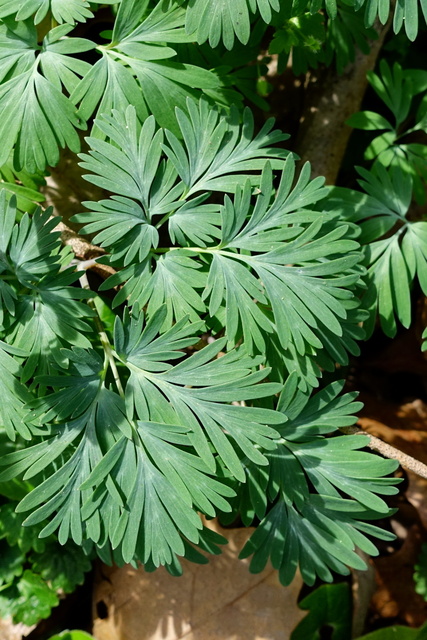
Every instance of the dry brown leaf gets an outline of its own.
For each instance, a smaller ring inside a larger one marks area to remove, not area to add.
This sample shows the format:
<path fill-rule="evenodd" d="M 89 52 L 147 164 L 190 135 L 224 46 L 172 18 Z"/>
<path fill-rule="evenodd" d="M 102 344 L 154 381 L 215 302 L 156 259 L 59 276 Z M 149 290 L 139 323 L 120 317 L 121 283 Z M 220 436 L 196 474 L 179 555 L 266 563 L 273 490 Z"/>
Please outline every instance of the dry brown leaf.
<path fill-rule="evenodd" d="M 184 576 L 174 579 L 162 568 L 148 575 L 143 569 L 102 567 L 94 592 L 94 634 L 97 640 L 205 640 L 288 640 L 291 632 L 306 614 L 297 607 L 297 600 L 303 582 L 299 574 L 290 586 L 285 589 L 278 581 L 277 572 L 270 568 L 255 576 L 249 573 L 247 560 L 238 560 L 238 553 L 253 530 L 243 529 L 235 529 L 224 532 L 229 541 L 221 556 L 211 557 L 208 565 L 197 565 L 183 560 Z"/>

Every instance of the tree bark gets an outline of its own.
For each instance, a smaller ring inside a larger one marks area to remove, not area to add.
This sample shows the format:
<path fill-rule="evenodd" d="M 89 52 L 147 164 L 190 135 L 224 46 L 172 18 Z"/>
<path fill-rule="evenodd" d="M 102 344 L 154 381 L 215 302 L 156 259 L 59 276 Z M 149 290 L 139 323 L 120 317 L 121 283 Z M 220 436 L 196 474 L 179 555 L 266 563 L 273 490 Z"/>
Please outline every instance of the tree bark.
<path fill-rule="evenodd" d="M 308 73 L 306 95 L 295 150 L 303 162 L 310 161 L 312 168 L 312 177 L 325 176 L 327 184 L 335 184 L 352 130 L 345 122 L 351 115 L 359 110 L 367 87 L 367 72 L 374 69 L 376 61 L 391 24 L 390 20 L 385 26 L 376 25 L 379 38 L 371 43 L 370 53 L 366 55 L 357 50 L 355 61 L 347 66 L 343 74 L 339 76 L 332 66 Z"/>

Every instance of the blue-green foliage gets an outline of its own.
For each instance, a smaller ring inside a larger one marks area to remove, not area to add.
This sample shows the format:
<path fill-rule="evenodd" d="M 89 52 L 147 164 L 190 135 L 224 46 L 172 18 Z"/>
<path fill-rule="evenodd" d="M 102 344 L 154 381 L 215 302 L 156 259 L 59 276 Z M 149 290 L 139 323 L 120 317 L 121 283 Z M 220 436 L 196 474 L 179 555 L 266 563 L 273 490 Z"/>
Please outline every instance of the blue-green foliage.
<path fill-rule="evenodd" d="M 355 422 L 351 395 L 340 397 L 337 383 L 310 398 L 310 390 L 321 374 L 319 362 L 346 360 L 360 329 L 355 291 L 363 271 L 355 224 L 340 221 L 336 214 L 312 209 L 328 195 L 321 178 L 311 181 L 309 164 L 296 179 L 293 156 L 273 146 L 284 137 L 269 124 L 255 137 L 249 111 L 242 126 L 234 115 L 221 115 L 202 100 L 176 112 L 182 137 L 157 129 L 151 117 L 141 126 L 133 108 L 98 121 L 97 126 L 111 142 L 90 138 L 91 151 L 82 158 L 90 180 L 111 192 L 110 199 L 87 204 L 88 212 L 77 217 L 109 252 L 108 260 L 118 271 L 101 288 L 120 287 L 113 302 L 116 318 L 112 336 L 100 331 L 91 292 L 76 286 L 80 274 L 69 265 L 70 254 L 59 251 L 60 243 L 49 213 L 25 217 L 14 226 L 15 203 L 2 195 L 3 298 L 12 311 L 4 315 L 2 329 L 5 376 L 1 377 L 2 395 L 19 393 L 20 403 L 2 405 L 2 419 L 10 435 L 31 441 L 1 458 L 1 482 L 21 475 L 37 485 L 17 506 L 29 526 L 44 522 L 41 537 L 57 534 L 60 544 L 71 538 L 76 544 L 95 547 L 104 559 L 114 558 L 118 563 L 141 561 L 150 569 L 162 564 L 179 573 L 179 555 L 205 561 L 194 546 L 214 552 L 223 540 L 204 528 L 198 512 L 211 516 L 233 510 L 260 472 L 265 491 L 250 491 L 244 506 L 262 520 L 244 553 L 255 553 L 252 569 L 259 570 L 271 554 L 285 584 L 299 564 L 308 583 L 317 575 L 330 581 L 331 569 L 343 573 L 362 564 L 354 549 L 356 545 L 373 554 L 376 547 L 362 534 L 387 535 L 366 521 L 389 512 L 379 495 L 395 492 L 393 479 L 386 478 L 397 465 L 358 451 L 366 442 L 361 437 L 324 437 Z M 209 191 L 216 191 L 223 204 L 209 203 Z M 206 345 L 201 338 L 208 329 L 216 339 Z M 273 175 L 279 175 L 278 188 L 273 190 Z M 283 540 L 278 556 L 275 540 Z"/>
<path fill-rule="evenodd" d="M 346 123 L 357 129 L 382 132 L 373 139 L 365 151 L 365 159 L 372 162 L 374 171 L 380 166 L 387 168 L 399 168 L 402 175 L 408 175 L 412 177 L 414 191 L 417 201 L 422 204 L 426 201 L 427 161 L 427 145 L 416 142 L 410 142 L 410 134 L 427 133 L 427 71 L 419 69 L 411 69 L 403 70 L 397 62 L 392 69 L 383 59 L 380 64 L 380 74 L 368 72 L 368 81 L 387 109 L 386 117 L 376 112 L 364 111 L 352 115 Z M 417 96 L 421 96 L 416 110 L 411 108 Z M 407 126 L 411 120 L 414 126 Z M 392 118 L 388 119 L 391 112 Z"/>
<path fill-rule="evenodd" d="M 91 562 L 82 549 L 70 541 L 63 549 L 54 535 L 43 541 L 38 536 L 42 526 L 30 527 L 22 527 L 24 517 L 15 512 L 16 503 L 12 500 L 0 505 L 0 614 L 2 618 L 12 617 L 15 624 L 21 622 L 29 626 L 36 624 L 42 619 L 49 616 L 52 608 L 59 604 L 59 594 L 70 593 L 79 585 L 83 583 L 85 573 L 91 569 Z M 16 485 L 13 493 L 23 495 L 27 492 L 27 487 Z M 7 495 L 11 493 L 11 488 L 1 484 L 0 491 Z"/>
<path fill-rule="evenodd" d="M 367 194 L 342 188 L 332 188 L 328 206 L 335 211 L 341 210 L 343 217 L 359 225 L 361 232 L 360 240 L 364 255 L 364 261 L 367 271 L 364 281 L 364 290 L 361 291 L 362 305 L 369 313 L 369 318 L 364 326 L 368 337 L 373 333 L 377 315 L 385 333 L 391 337 L 395 336 L 399 322 L 408 329 L 412 320 L 411 288 L 414 282 L 418 282 L 423 292 L 427 295 L 427 222 L 423 220 L 411 220 L 408 216 L 413 194 L 411 175 L 394 166 L 389 172 L 382 165 L 378 165 L 375 172 L 369 172 L 359 167 L 359 172 L 363 179 L 358 181 Z"/>
<path fill-rule="evenodd" d="M 372 522 L 391 513 L 383 497 L 395 493 L 394 463 L 365 452 L 366 438 L 339 433 L 356 422 L 355 394 L 342 393 L 343 383 L 320 384 L 325 371 L 333 374 L 359 352 L 357 342 L 372 330 L 377 310 L 386 331 L 393 336 L 397 319 L 407 327 L 411 319 L 410 284 L 417 277 L 425 293 L 426 225 L 406 218 L 413 190 L 407 165 L 361 172 L 367 194 L 325 188 L 323 178 L 311 179 L 309 163 L 298 169 L 294 155 L 282 147 L 289 136 L 274 129 L 271 119 L 257 132 L 250 109 L 240 110 L 243 94 L 263 106 L 256 93 L 257 70 L 241 71 L 253 59 L 267 22 L 279 27 L 273 44 L 287 55 L 291 47 L 315 48 L 325 36 L 324 62 L 336 55 L 339 71 L 352 59 L 355 47 L 338 45 L 350 32 L 363 48 L 369 35 L 349 4 L 309 2 L 291 8 L 285 29 L 277 0 L 160 1 L 123 0 L 116 9 L 114 26 L 104 45 L 73 35 L 74 22 L 90 19 L 97 3 L 0 0 L 0 166 L 5 185 L 0 201 L 0 424 L 11 444 L 0 458 L 0 484 L 22 482 L 28 489 L 16 509 L 25 526 L 38 527 L 40 539 L 70 541 L 110 562 L 144 564 L 148 571 L 162 565 L 179 574 L 181 556 L 206 563 L 204 552 L 219 553 L 225 539 L 206 528 L 200 515 L 259 524 L 241 554 L 251 557 L 251 571 L 260 571 L 270 559 L 285 585 L 291 581 L 298 566 L 308 583 L 364 566 L 355 548 L 376 554 L 371 537 L 391 538 Z M 80 150 L 79 129 L 93 126 L 80 162 L 88 181 L 107 192 L 100 201 L 83 203 L 86 210 L 73 219 L 106 253 L 99 261 L 113 273 L 99 288 L 102 299 L 75 264 L 70 248 L 62 248 L 52 211 L 34 208 L 34 191 L 46 166 L 57 164 L 61 147 Z M 391 103 L 398 127 L 405 117 L 403 100 L 410 82 L 422 92 L 423 74 L 402 74 L 396 66 L 392 82 L 401 89 L 399 106 Z M 39 584 L 32 574 L 20 574 L 19 561 L 11 555 L 8 577 L 22 580 L 13 592 L 17 603 Z M 32 564 L 44 576 L 43 549 Z M 388 70 L 375 86 L 382 93 L 391 76 Z M 241 46 L 248 40 L 253 48 L 249 61 Z M 55 590 L 57 567 L 47 574 Z M 199 54 L 195 42 L 205 43 Z"/>

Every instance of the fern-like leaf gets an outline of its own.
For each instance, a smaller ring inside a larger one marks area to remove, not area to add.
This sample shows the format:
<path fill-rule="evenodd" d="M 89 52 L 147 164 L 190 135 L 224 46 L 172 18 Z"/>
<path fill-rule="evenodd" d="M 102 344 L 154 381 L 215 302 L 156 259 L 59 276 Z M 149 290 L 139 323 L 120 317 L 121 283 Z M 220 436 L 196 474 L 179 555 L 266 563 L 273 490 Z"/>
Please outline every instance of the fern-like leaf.
<path fill-rule="evenodd" d="M 169 423 L 186 425 L 190 430 L 189 438 L 206 465 L 213 471 L 215 467 L 215 461 L 208 443 L 212 443 L 225 464 L 236 477 L 243 478 L 240 462 L 230 439 L 251 459 L 260 464 L 266 464 L 266 459 L 254 444 L 264 449 L 276 448 L 272 440 L 278 433 L 266 425 L 280 423 L 280 414 L 267 410 L 221 403 L 265 397 L 280 390 L 280 386 L 274 383 L 256 384 L 268 376 L 268 369 L 252 370 L 261 363 L 262 358 L 251 359 L 241 351 L 231 351 L 220 358 L 214 359 L 224 347 L 226 340 L 218 340 L 173 367 L 155 360 L 150 352 L 152 347 L 148 340 L 158 328 L 163 326 L 167 311 L 164 305 L 153 315 L 142 334 L 132 324 L 137 322 L 141 328 L 141 321 L 133 320 L 129 329 L 116 322 L 116 346 L 122 360 L 130 370 L 127 392 L 132 414 L 135 408 L 139 420 L 159 420 L 167 414 Z M 189 335 L 192 327 L 185 328 L 185 318 L 153 342 L 153 347 L 158 342 L 169 351 L 178 337 Z M 130 340 L 131 334 L 140 336 L 138 340 Z"/>
<path fill-rule="evenodd" d="M 369 195 L 335 187 L 328 206 L 341 208 L 342 214 L 360 226 L 362 232 L 361 237 L 367 270 L 366 289 L 362 294 L 362 305 L 369 313 L 369 318 L 365 324 L 365 328 L 368 338 L 372 333 L 377 313 L 379 316 L 382 328 L 387 335 L 394 336 L 397 330 L 397 320 L 405 327 L 409 327 L 412 316 L 412 308 L 410 296 L 411 286 L 416 277 L 423 291 L 427 292 L 426 264 L 427 256 L 427 223 L 423 221 L 412 222 L 407 218 L 412 196 L 412 181 L 410 176 L 395 168 L 388 171 L 379 165 L 374 173 L 359 168 L 359 172 L 363 179 L 359 181 Z"/>
<path fill-rule="evenodd" d="M 28 172 L 43 171 L 47 165 L 56 165 L 59 159 L 59 147 L 67 146 L 75 152 L 79 151 L 80 143 L 76 129 L 85 129 L 85 122 L 77 117 L 73 103 L 62 93 L 62 84 L 69 92 L 76 86 L 78 77 L 84 75 L 90 67 L 87 63 L 74 58 L 69 55 L 92 49 L 95 45 L 89 41 L 78 38 L 62 39 L 71 29 L 71 25 L 60 25 L 47 34 L 41 48 L 37 44 L 36 28 L 27 24 L 18 22 L 12 27 L 9 23 L 0 27 L 7 42 L 11 40 L 16 42 L 12 57 L 8 48 L 0 50 L 0 64 L 14 70 L 9 78 L 0 85 L 0 109 L 5 115 L 0 125 L 0 134 L 2 138 L 2 148 L 0 154 L 0 166 L 6 163 L 13 148 L 14 150 L 14 162 L 18 169 L 24 167 Z"/>
<path fill-rule="evenodd" d="M 98 48 L 103 57 L 90 70 L 70 96 L 71 101 L 76 104 L 80 103 L 79 114 L 86 119 L 92 114 L 98 105 L 98 115 L 110 113 L 113 108 L 122 111 L 130 104 L 134 105 L 141 120 L 145 119 L 150 112 L 154 115 L 159 125 L 178 131 L 176 120 L 171 105 L 184 108 L 189 95 L 200 96 L 200 90 L 211 90 L 220 87 L 220 82 L 215 73 L 194 65 L 176 62 L 169 60 L 177 55 L 175 50 L 164 43 L 190 42 L 193 38 L 184 31 L 185 12 L 182 8 L 173 6 L 171 2 L 159 2 L 150 13 L 140 20 L 148 3 L 143 3 L 142 7 L 132 2 L 123 1 L 120 5 L 111 43 L 107 46 Z M 95 127 L 92 135 L 103 136 L 102 128 Z"/>
<path fill-rule="evenodd" d="M 395 494 L 394 479 L 382 477 L 396 469 L 396 462 L 377 458 L 371 454 L 358 452 L 365 444 L 365 439 L 360 436 L 343 436 L 325 439 L 321 436 L 354 423 L 356 418 L 350 413 L 359 409 L 361 404 L 353 402 L 354 393 L 339 397 L 342 384 L 334 383 L 312 397 L 298 390 L 296 376 L 290 376 L 283 391 L 278 407 L 289 419 L 280 429 L 283 440 L 276 450 L 268 455 L 270 466 L 261 484 L 255 484 L 243 503 L 246 513 L 246 521 L 251 513 L 261 518 L 261 523 L 241 553 L 241 558 L 253 554 L 250 571 L 261 572 L 270 556 L 274 568 L 278 569 L 282 584 L 289 584 L 299 566 L 305 581 L 311 585 L 317 576 L 329 583 L 333 578 L 332 571 L 347 575 L 349 566 L 362 568 L 363 563 L 354 551 L 356 546 L 373 555 L 377 554 L 375 547 L 364 534 L 372 535 L 381 539 L 390 539 L 389 534 L 363 521 L 378 518 L 389 511 L 384 501 L 375 494 Z M 267 501 L 260 496 L 265 492 L 273 506 L 269 510 Z M 308 479 L 318 494 L 310 493 Z M 252 467 L 247 467 L 248 478 L 252 475 Z M 350 498 L 343 498 L 340 491 Z"/>
<path fill-rule="evenodd" d="M 197 40 L 200 44 L 208 40 L 211 47 L 216 47 L 221 40 L 227 49 L 232 49 L 236 38 L 245 45 L 248 41 L 250 35 L 251 15 L 258 11 L 265 22 L 270 23 L 274 12 L 280 11 L 280 4 L 278 0 L 238 0 L 234 2 L 227 0 L 217 0 L 213 3 L 208 0 L 190 0 L 187 10 L 186 29 L 189 34 L 196 33 Z"/>

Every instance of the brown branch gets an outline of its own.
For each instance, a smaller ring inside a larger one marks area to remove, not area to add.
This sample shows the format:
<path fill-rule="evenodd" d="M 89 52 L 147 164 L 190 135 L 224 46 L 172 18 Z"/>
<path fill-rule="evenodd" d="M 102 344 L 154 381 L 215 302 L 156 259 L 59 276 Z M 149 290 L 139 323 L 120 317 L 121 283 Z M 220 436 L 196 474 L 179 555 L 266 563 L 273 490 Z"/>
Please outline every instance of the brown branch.
<path fill-rule="evenodd" d="M 325 176 L 327 184 L 335 184 L 352 130 L 345 122 L 353 113 L 359 111 L 367 86 L 366 73 L 373 69 L 391 23 L 390 19 L 385 26 L 377 25 L 378 39 L 370 43 L 371 49 L 367 55 L 357 50 L 355 61 L 348 65 L 340 77 L 332 66 L 308 73 L 305 103 L 295 149 L 303 161 L 310 161 L 312 165 L 312 177 Z"/>
<path fill-rule="evenodd" d="M 366 73 L 373 69 L 391 22 L 390 20 L 385 27 L 379 27 L 379 38 L 371 44 L 371 49 L 368 55 L 358 52 L 354 63 L 348 66 L 343 75 L 339 76 L 330 68 L 311 74 L 309 81 L 308 99 L 301 120 L 302 124 L 297 141 L 297 150 L 303 161 L 309 160 L 312 165 L 313 176 L 324 175 L 328 184 L 334 184 L 337 177 L 352 129 L 345 124 L 345 120 L 359 110 L 367 86 Z M 397 460 L 401 466 L 427 479 L 427 465 L 395 448 L 376 437 L 356 427 L 341 428 L 344 433 L 366 435 L 369 439 L 368 447 L 388 458 Z"/>
<path fill-rule="evenodd" d="M 101 248 L 92 244 L 86 239 L 81 236 L 75 231 L 62 222 L 59 222 L 54 230 L 61 232 L 61 240 L 63 244 L 71 247 L 76 257 L 81 260 L 88 260 L 96 258 L 105 254 L 105 251 Z"/>
<path fill-rule="evenodd" d="M 427 465 L 412 457 L 404 453 L 398 449 L 384 442 L 378 438 L 356 427 L 344 427 L 339 430 L 348 435 L 366 435 L 369 439 L 368 447 L 380 453 L 385 457 L 397 460 L 402 467 L 413 472 L 419 476 L 427 479 Z"/>
<path fill-rule="evenodd" d="M 363 633 L 367 616 L 372 598 L 376 590 L 375 569 L 370 559 L 369 555 L 357 547 L 354 552 L 362 558 L 366 565 L 366 569 L 351 569 L 352 579 L 352 601 L 353 606 L 352 625 L 352 638 L 359 638 Z"/>
<path fill-rule="evenodd" d="M 89 268 L 99 275 L 104 279 L 116 273 L 115 269 L 107 265 L 97 263 L 95 259 L 106 254 L 102 248 L 92 244 L 86 239 L 81 236 L 76 232 L 68 227 L 65 223 L 59 222 L 55 229 L 56 231 L 60 231 L 63 244 L 71 247 L 76 257 L 80 260 L 91 261 Z"/>
<path fill-rule="evenodd" d="M 81 236 L 78 231 L 79 225 L 74 229 L 70 219 L 73 215 L 81 213 L 83 201 L 98 201 L 106 195 L 102 189 L 91 184 L 83 178 L 83 171 L 78 164 L 76 155 L 68 149 L 64 149 L 61 153 L 60 161 L 56 166 L 50 169 L 50 174 L 46 179 L 46 185 L 41 189 L 46 199 L 46 206 L 52 206 L 56 216 L 60 216 L 61 220 L 54 230 L 60 231 L 63 244 L 71 247 L 77 259 L 93 262 L 87 267 L 105 279 L 116 272 L 113 268 L 93 261 L 95 259 L 105 255 L 105 251 L 100 247 L 93 244 L 87 239 Z M 86 144 L 82 138 L 82 146 L 86 151 Z"/>

